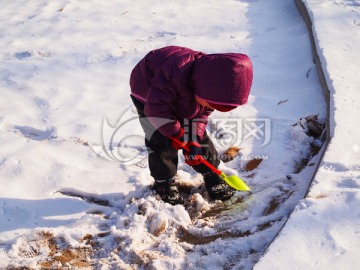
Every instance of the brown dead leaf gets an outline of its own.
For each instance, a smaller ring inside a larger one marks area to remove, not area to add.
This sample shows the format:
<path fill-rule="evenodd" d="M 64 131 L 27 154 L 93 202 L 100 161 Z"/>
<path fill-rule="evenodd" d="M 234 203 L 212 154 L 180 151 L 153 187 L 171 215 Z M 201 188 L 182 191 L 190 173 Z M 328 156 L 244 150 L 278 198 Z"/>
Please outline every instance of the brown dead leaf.
<path fill-rule="evenodd" d="M 248 171 L 248 172 L 253 170 L 256 169 L 263 160 L 264 159 L 253 159 L 249 161 L 246 165 L 245 170 Z"/>
<path fill-rule="evenodd" d="M 239 154 L 238 152 L 242 149 L 235 146 L 231 146 L 222 154 L 221 159 L 225 163 L 230 161 L 237 157 Z"/>

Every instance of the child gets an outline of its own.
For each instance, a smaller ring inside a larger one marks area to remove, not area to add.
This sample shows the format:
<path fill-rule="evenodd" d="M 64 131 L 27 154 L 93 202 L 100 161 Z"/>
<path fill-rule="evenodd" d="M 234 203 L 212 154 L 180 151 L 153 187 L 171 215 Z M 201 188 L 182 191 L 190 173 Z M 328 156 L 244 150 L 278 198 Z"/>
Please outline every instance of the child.
<path fill-rule="evenodd" d="M 130 76 L 131 97 L 137 109 L 142 127 L 145 133 L 145 141 L 149 154 L 149 168 L 152 176 L 155 180 L 154 188 L 164 201 L 174 205 L 185 202 L 178 192 L 174 178 L 177 172 L 178 158 L 178 150 L 182 148 L 185 158 L 185 162 L 203 175 L 207 191 L 212 199 L 228 200 L 233 194 L 233 190 L 217 175 L 198 160 L 201 155 L 216 168 L 220 163 L 217 151 L 206 132 L 208 116 L 215 110 L 227 112 L 247 102 L 253 78 L 252 63 L 247 55 L 235 53 L 209 54 L 174 45 L 150 51 L 135 67 Z"/>

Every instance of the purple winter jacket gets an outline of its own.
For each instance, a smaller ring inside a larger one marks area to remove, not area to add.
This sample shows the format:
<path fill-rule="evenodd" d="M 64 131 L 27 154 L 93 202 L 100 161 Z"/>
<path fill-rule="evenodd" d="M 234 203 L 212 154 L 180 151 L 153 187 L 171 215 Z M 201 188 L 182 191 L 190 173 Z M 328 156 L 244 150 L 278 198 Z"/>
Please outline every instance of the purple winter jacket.
<path fill-rule="evenodd" d="M 195 95 L 215 104 L 238 106 L 247 103 L 253 76 L 252 64 L 248 56 L 236 53 L 208 54 L 182 47 L 174 46 L 169 46 L 149 52 L 135 67 L 132 71 L 130 79 L 131 94 L 145 104 L 144 112 L 154 126 L 165 136 L 170 136 L 178 133 L 180 129 L 180 119 L 197 119 L 197 135 L 202 139 L 207 123 L 208 117 L 213 110 L 196 103 Z M 160 119 L 169 119 L 165 125 Z"/>

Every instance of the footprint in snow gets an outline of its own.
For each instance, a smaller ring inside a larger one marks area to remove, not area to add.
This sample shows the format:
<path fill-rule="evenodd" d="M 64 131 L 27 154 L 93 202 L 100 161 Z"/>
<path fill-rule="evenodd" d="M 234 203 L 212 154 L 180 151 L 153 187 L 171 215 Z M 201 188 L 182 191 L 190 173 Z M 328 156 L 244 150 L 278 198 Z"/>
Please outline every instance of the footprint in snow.
<path fill-rule="evenodd" d="M 22 51 L 24 52 L 19 52 L 15 53 L 15 57 L 20 60 L 27 58 L 32 56 L 32 53 L 28 51 Z"/>
<path fill-rule="evenodd" d="M 53 139 L 57 137 L 56 135 L 56 131 L 55 127 L 51 127 L 46 129 L 47 130 L 42 130 L 36 129 L 32 127 L 28 126 L 14 126 L 14 130 L 16 134 L 17 133 L 19 132 L 24 136 L 30 139 L 34 140 L 41 141 L 49 139 Z"/>
<path fill-rule="evenodd" d="M 351 179 L 345 179 L 341 181 L 338 185 L 338 187 L 345 188 L 360 188 L 360 186 L 355 180 Z"/>

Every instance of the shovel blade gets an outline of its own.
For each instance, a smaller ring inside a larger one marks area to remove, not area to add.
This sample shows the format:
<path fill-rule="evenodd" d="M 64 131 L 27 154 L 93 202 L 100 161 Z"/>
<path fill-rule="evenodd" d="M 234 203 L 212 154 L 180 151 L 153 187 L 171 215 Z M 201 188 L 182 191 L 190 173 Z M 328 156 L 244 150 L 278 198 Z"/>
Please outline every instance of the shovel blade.
<path fill-rule="evenodd" d="M 237 190 L 242 191 L 249 191 L 251 190 L 249 186 L 240 178 L 239 177 L 234 175 L 228 176 L 223 173 L 221 173 L 220 176 L 227 184 Z"/>

